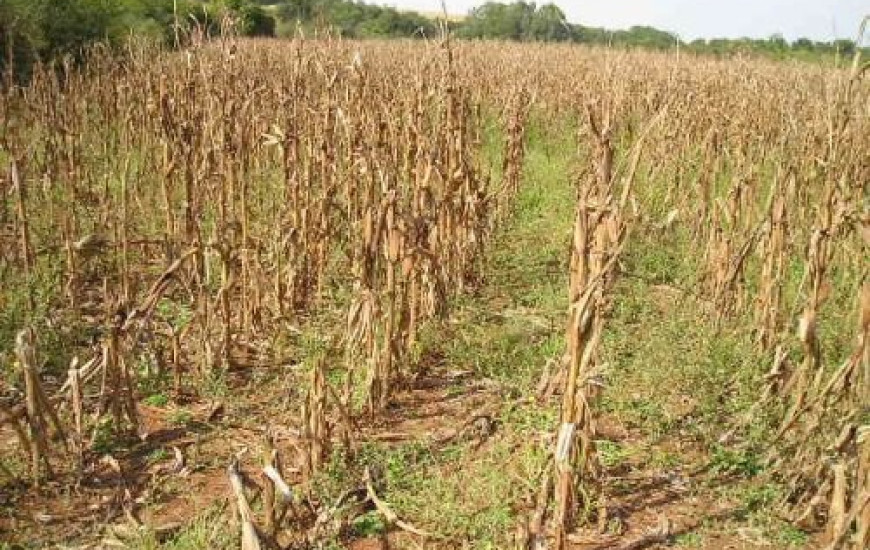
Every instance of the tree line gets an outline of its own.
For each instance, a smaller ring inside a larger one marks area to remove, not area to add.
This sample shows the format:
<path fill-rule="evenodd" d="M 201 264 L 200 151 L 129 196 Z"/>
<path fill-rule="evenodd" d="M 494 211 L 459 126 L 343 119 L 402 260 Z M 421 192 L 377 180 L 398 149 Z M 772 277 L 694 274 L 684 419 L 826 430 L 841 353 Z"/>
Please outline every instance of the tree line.
<path fill-rule="evenodd" d="M 171 45 L 179 36 L 179 27 L 196 26 L 212 34 L 219 33 L 224 16 L 231 15 L 236 24 L 233 31 L 242 35 L 267 36 L 292 36 L 301 31 L 329 31 L 350 38 L 401 37 L 432 37 L 439 33 L 439 25 L 432 17 L 351 0 L 1 0 L 0 5 L 0 44 L 4 49 L 0 66 L 9 66 L 9 60 L 19 71 L 38 59 L 48 59 L 63 55 L 79 56 L 87 45 L 97 42 L 120 45 L 133 36 L 145 36 Z M 474 9 L 465 18 L 449 21 L 448 26 L 459 38 L 562 42 L 662 49 L 680 47 L 693 52 L 722 55 L 754 53 L 778 57 L 799 57 L 814 59 L 839 53 L 844 56 L 853 56 L 857 46 L 852 40 L 820 42 L 803 38 L 790 43 L 778 34 L 766 39 L 718 39 L 684 42 L 674 34 L 647 26 L 636 26 L 626 30 L 610 30 L 570 23 L 556 4 L 516 1 L 511 3 L 488 2 Z"/>
<path fill-rule="evenodd" d="M 685 43 L 675 34 L 647 26 L 635 26 L 625 30 L 612 30 L 569 23 L 563 11 L 556 4 L 548 3 L 540 6 L 533 2 L 517 1 L 512 3 L 488 2 L 475 9 L 458 25 L 457 34 L 467 38 L 489 38 L 528 41 L 556 41 L 643 48 L 668 49 L 678 46 L 698 53 L 721 54 L 756 53 L 784 57 L 792 55 L 802 57 L 840 53 L 844 56 L 852 56 L 856 50 L 856 43 L 851 40 L 838 40 L 830 42 L 821 42 L 803 38 L 790 43 L 778 34 L 765 39 L 740 38 L 736 39 L 700 39 Z"/>
<path fill-rule="evenodd" d="M 206 33 L 217 34 L 226 16 L 232 17 L 236 31 L 243 35 L 275 36 L 276 20 L 259 3 L 249 0 L 1 0 L 0 11 L 0 66 L 23 72 L 37 59 L 53 59 L 67 55 L 79 58 L 88 46 L 99 42 L 118 47 L 134 36 L 170 44 L 186 35 L 183 31 L 196 27 Z"/>

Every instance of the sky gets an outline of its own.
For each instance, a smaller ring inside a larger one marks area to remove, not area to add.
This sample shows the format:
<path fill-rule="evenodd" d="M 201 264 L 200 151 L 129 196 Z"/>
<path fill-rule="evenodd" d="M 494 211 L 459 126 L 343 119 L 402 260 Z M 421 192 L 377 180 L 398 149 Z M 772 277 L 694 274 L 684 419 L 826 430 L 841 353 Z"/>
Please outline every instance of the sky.
<path fill-rule="evenodd" d="M 827 41 L 837 38 L 856 38 L 861 19 L 870 13 L 870 0 L 553 0 L 565 13 L 569 22 L 612 29 L 628 28 L 633 25 L 649 25 L 679 34 L 684 40 L 719 37 L 735 38 L 745 36 L 764 39 L 778 32 L 790 40 L 802 37 Z M 412 9 L 424 11 L 440 11 L 441 0 L 368 0 L 371 2 L 403 9 Z M 486 0 L 445 0 L 450 14 L 464 14 L 474 7 L 483 4 Z M 550 0 L 536 0 L 540 6 Z"/>

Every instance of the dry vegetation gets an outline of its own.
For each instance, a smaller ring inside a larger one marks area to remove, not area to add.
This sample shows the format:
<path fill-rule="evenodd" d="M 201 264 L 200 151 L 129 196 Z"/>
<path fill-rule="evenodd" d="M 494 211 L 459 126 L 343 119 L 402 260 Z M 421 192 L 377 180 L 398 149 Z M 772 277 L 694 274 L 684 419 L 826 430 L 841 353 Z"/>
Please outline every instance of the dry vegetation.
<path fill-rule="evenodd" d="M 614 466 L 614 445 L 659 446 L 647 422 L 612 438 L 601 426 L 629 426 L 641 400 L 654 408 L 689 404 L 681 415 L 667 408 L 670 441 L 684 457 L 680 473 L 698 465 L 705 480 L 681 513 L 702 519 L 724 486 L 772 488 L 757 507 L 807 534 L 805 545 L 856 550 L 870 546 L 870 213 L 870 91 L 859 61 L 844 69 L 553 46 L 434 42 L 244 41 L 225 39 L 174 53 L 135 48 L 123 60 L 95 51 L 83 71 L 65 65 L 38 69 L 26 88 L 8 84 L 0 100 L 0 360 L 1 541 L 158 547 L 326 548 L 388 538 L 393 547 L 643 548 L 693 541 L 692 528 L 629 513 L 652 466 L 634 463 L 627 477 Z M 714 348 L 733 344 L 747 358 L 704 371 Z M 448 489 L 483 487 L 438 517 Z"/>

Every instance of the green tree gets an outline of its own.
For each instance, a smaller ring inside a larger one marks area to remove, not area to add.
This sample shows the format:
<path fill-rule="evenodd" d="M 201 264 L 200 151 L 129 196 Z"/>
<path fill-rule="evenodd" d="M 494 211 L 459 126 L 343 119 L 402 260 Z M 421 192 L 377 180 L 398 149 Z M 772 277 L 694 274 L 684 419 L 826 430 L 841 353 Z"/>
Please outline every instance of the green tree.
<path fill-rule="evenodd" d="M 781 33 L 777 33 L 770 36 L 768 40 L 768 45 L 772 50 L 780 52 L 788 50 L 789 44 Z"/>
<path fill-rule="evenodd" d="M 242 33 L 248 36 L 264 36 L 275 37 L 276 20 L 261 8 L 253 5 L 246 8 L 241 12 L 243 24 Z"/>
<path fill-rule="evenodd" d="M 856 44 L 853 40 L 845 39 L 835 40 L 832 44 L 832 48 L 838 53 L 842 56 L 849 57 L 854 56 L 856 52 Z"/>
<path fill-rule="evenodd" d="M 0 68 L 5 74 L 7 70 L 17 67 L 20 71 L 27 67 L 35 60 L 38 51 L 44 48 L 46 43 L 42 28 L 42 17 L 45 13 L 37 3 L 29 0 L 4 0 L 0 5 L 0 51 Z M 15 66 L 7 65 L 10 59 Z"/>
<path fill-rule="evenodd" d="M 108 0 L 41 0 L 44 4 L 43 33 L 48 42 L 47 56 L 69 53 L 79 57 L 83 52 L 84 47 L 99 41 L 111 41 L 118 38 L 110 34 L 115 18 L 121 13 L 122 5 Z"/>
<path fill-rule="evenodd" d="M 239 18 L 239 25 L 238 32 L 243 35 L 248 36 L 275 36 L 276 20 L 270 15 L 260 6 L 251 2 L 250 0 L 223 0 L 218 9 L 228 10 Z"/>
<path fill-rule="evenodd" d="M 648 26 L 635 26 L 626 31 L 616 31 L 614 34 L 614 43 L 626 46 L 639 47 L 654 49 L 667 49 L 675 45 L 679 41 L 676 37 L 670 33 Z"/>
<path fill-rule="evenodd" d="M 805 38 L 799 38 L 791 45 L 795 49 L 807 51 L 811 51 L 814 49 L 815 45 L 813 41 L 809 39 Z"/>
<path fill-rule="evenodd" d="M 564 41 L 570 38 L 571 30 L 568 24 L 564 13 L 560 8 L 553 4 L 547 4 L 540 7 L 533 15 L 530 27 L 530 34 L 535 40 L 550 41 Z"/>
<path fill-rule="evenodd" d="M 287 20 L 297 20 L 305 22 L 313 19 L 315 15 L 315 9 L 317 6 L 316 0 L 286 0 L 280 3 L 277 12 L 280 18 Z"/>
<path fill-rule="evenodd" d="M 523 17 L 526 5 L 524 1 L 511 5 L 494 2 L 487 2 L 471 12 L 463 27 L 461 34 L 470 38 L 497 38 L 513 40 L 520 40 L 524 35 Z"/>

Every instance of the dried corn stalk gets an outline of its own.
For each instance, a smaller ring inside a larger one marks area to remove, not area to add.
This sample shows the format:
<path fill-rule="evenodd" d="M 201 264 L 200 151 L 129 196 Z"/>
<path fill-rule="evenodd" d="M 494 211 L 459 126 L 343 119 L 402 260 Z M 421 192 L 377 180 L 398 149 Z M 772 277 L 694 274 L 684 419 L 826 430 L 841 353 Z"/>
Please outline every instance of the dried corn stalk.
<path fill-rule="evenodd" d="M 53 405 L 47 397 L 40 381 L 36 359 L 35 338 L 33 331 L 28 328 L 19 332 L 16 337 L 16 353 L 23 375 L 25 386 L 26 411 L 25 420 L 27 433 L 18 432 L 23 446 L 30 449 L 32 476 L 37 487 L 41 482 L 43 470 L 49 478 L 53 475 L 49 457 L 51 450 L 51 442 L 60 439 L 65 442 L 65 435 Z"/>
<path fill-rule="evenodd" d="M 237 511 L 241 527 L 241 550 L 260 550 L 262 547 L 258 530 L 252 519 L 253 514 L 244 491 L 244 484 L 239 469 L 238 460 L 234 459 L 232 463 L 228 466 L 227 472 L 233 494 L 236 500 Z"/>
<path fill-rule="evenodd" d="M 592 504 L 598 500 L 593 494 L 599 468 L 594 442 L 595 426 L 592 406 L 598 394 L 596 380 L 600 370 L 597 357 L 603 326 L 603 310 L 606 290 L 612 282 L 613 271 L 625 238 L 625 224 L 622 219 L 620 203 L 613 193 L 613 159 L 612 130 L 608 111 L 602 124 L 589 108 L 590 123 L 598 151 L 598 171 L 594 181 L 581 190 L 574 226 L 570 264 L 569 317 L 567 332 L 567 366 L 561 410 L 561 421 L 555 448 L 555 506 L 553 520 L 557 550 L 566 547 L 567 537 L 574 525 L 578 506 L 585 510 L 585 516 L 579 519 L 586 522 Z"/>
<path fill-rule="evenodd" d="M 327 392 L 323 360 L 317 360 L 312 370 L 310 386 L 307 392 L 302 409 L 302 421 L 303 425 L 302 436 L 305 448 L 303 457 L 304 471 L 309 478 L 316 474 L 320 469 L 327 455 L 329 444 L 330 429 L 327 416 Z"/>
<path fill-rule="evenodd" d="M 868 492 L 867 461 L 867 426 L 861 424 L 867 413 L 869 380 L 867 374 L 870 363 L 870 283 L 864 283 L 859 302 L 859 329 L 855 350 L 841 366 L 830 374 L 826 374 L 819 363 L 818 339 L 813 318 L 805 313 L 801 323 L 800 337 L 805 347 L 805 360 L 789 383 L 793 388 L 793 401 L 780 428 L 778 446 L 772 452 L 774 470 L 787 484 L 790 490 L 789 500 L 796 522 L 808 529 L 820 528 L 816 518 L 824 518 L 827 537 L 831 549 L 857 549 L 866 547 Z"/>

